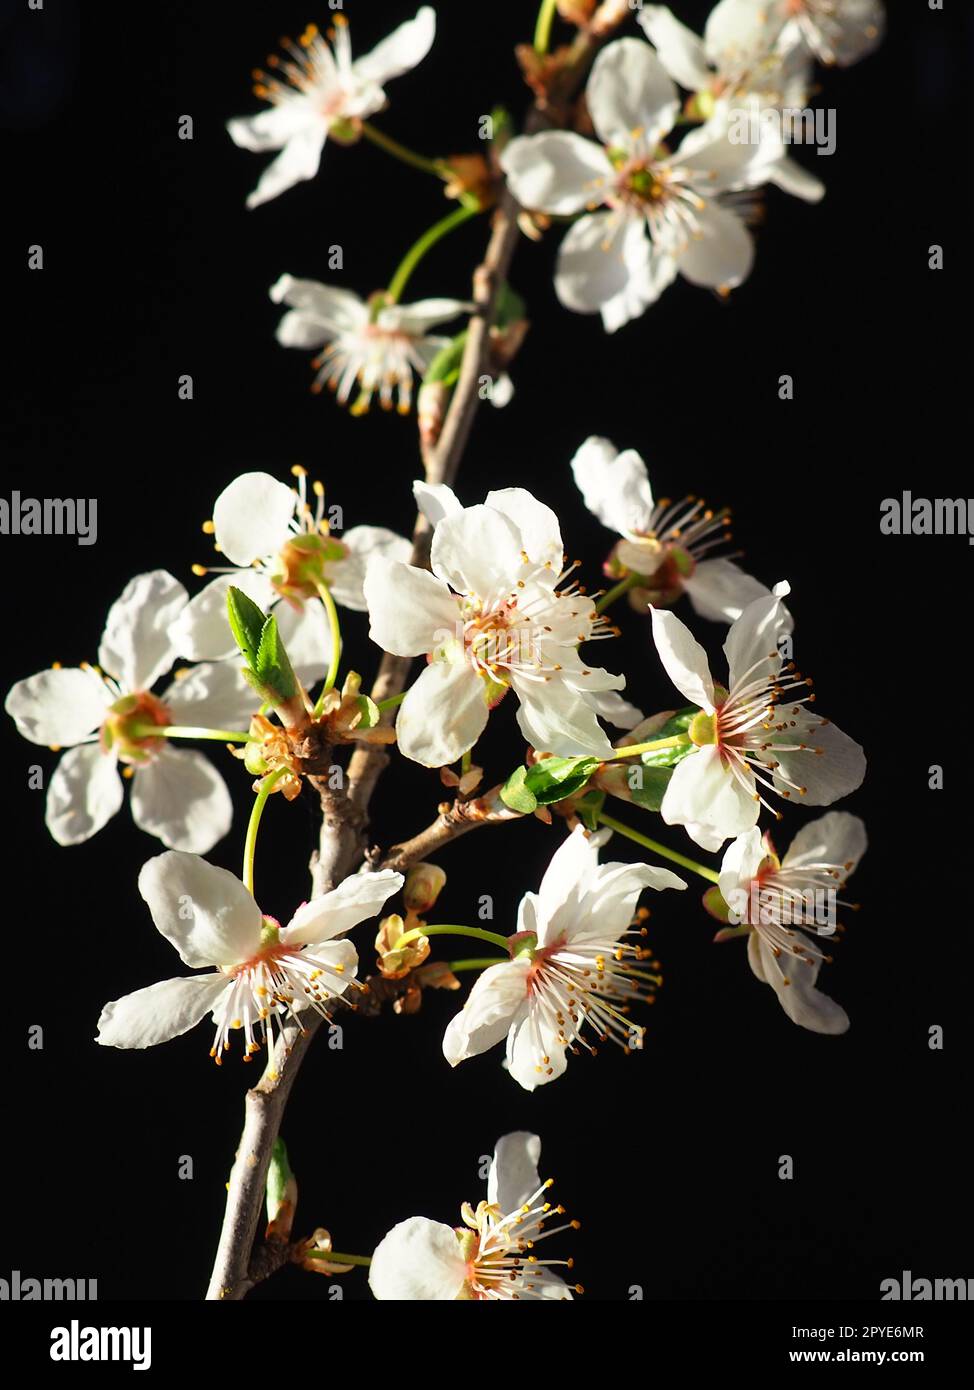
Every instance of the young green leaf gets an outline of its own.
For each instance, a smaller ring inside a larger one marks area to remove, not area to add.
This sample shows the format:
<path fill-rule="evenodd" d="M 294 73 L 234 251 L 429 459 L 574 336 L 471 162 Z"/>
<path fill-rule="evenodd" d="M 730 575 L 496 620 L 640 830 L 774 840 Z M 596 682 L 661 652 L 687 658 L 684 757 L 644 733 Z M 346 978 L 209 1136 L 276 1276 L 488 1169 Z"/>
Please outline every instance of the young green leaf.
<path fill-rule="evenodd" d="M 271 614 L 264 622 L 253 667 L 257 679 L 265 689 L 272 693 L 277 702 L 287 702 L 298 694 L 298 684 L 294 672 L 279 634 L 275 617 Z"/>
<path fill-rule="evenodd" d="M 257 662 L 257 655 L 266 618 L 264 613 L 250 597 L 237 587 L 230 586 L 227 593 L 228 618 L 234 637 L 241 652 L 252 669 L 256 672 Z"/>

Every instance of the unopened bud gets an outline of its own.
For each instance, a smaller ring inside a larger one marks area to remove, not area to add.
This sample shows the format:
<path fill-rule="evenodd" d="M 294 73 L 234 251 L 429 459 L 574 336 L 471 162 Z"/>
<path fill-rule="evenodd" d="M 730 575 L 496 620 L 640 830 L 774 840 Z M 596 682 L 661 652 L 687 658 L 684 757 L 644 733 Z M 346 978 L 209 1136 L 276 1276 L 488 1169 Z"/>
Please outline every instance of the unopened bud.
<path fill-rule="evenodd" d="M 303 1259 L 299 1260 L 302 1267 L 308 1271 L 330 1275 L 336 1275 L 349 1272 L 354 1266 L 335 1262 L 327 1258 L 332 1249 L 332 1240 L 329 1232 L 323 1228 L 317 1228 L 306 1243 Z"/>
<path fill-rule="evenodd" d="M 426 936 L 415 937 L 400 948 L 398 944 L 407 931 L 404 921 L 397 913 L 381 920 L 380 928 L 375 940 L 375 947 L 378 954 L 378 969 L 386 979 L 402 979 L 426 960 L 430 952 L 430 943 Z"/>
<path fill-rule="evenodd" d="M 404 898 L 407 909 L 411 912 L 421 914 L 433 907 L 446 883 L 446 874 L 440 867 L 431 863 L 419 862 L 407 870 L 404 890 Z"/>

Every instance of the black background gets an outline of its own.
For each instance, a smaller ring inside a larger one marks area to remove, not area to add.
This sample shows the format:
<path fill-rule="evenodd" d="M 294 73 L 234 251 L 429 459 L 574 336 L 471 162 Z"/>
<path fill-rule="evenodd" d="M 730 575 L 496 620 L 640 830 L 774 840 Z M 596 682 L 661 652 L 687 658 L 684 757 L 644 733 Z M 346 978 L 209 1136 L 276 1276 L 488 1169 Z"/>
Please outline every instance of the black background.
<path fill-rule="evenodd" d="M 696 890 L 654 901 L 653 939 L 667 974 L 643 1055 L 575 1059 L 560 1082 L 528 1096 L 501 1069 L 497 1051 L 450 1072 L 439 1046 L 457 996 L 431 995 L 418 1018 L 348 1023 L 341 1053 L 318 1043 L 299 1078 L 284 1128 L 301 1186 L 298 1230 L 327 1225 L 339 1247 L 367 1252 L 393 1223 L 416 1212 L 453 1222 L 460 1201 L 480 1198 L 479 1160 L 508 1129 L 535 1128 L 558 1196 L 584 1224 L 571 1245 L 590 1299 L 621 1300 L 638 1284 L 647 1299 L 876 1299 L 885 1276 L 968 1277 L 970 1015 L 967 970 L 968 599 L 971 552 L 964 537 L 881 537 L 878 503 L 905 487 L 927 497 L 970 495 L 967 332 L 969 7 L 896 0 L 884 48 L 853 70 L 825 74 L 821 104 L 838 108 L 838 148 L 830 160 L 799 152 L 829 186 L 816 209 L 771 190 L 754 274 L 726 303 L 680 282 L 643 318 L 614 336 L 557 306 L 550 280 L 557 239 L 520 247 L 512 279 L 528 300 L 533 327 L 514 369 L 517 397 L 506 411 L 481 410 L 457 490 L 471 504 L 492 486 L 525 485 L 554 506 L 592 585 L 611 539 L 584 510 L 567 466 L 580 441 L 597 432 L 644 453 L 659 496 L 696 492 L 733 507 L 749 570 L 767 582 L 792 581 L 799 663 L 815 677 L 822 709 L 867 747 L 869 779 L 846 807 L 866 817 L 872 844 L 853 891 L 864 905 L 823 984 L 851 1013 L 852 1031 L 835 1040 L 797 1030 L 748 970 L 740 943 L 716 947 Z M 256 110 L 248 76 L 283 35 L 327 14 L 312 4 L 86 4 L 0 4 L 0 120 L 3 130 L 4 493 L 99 498 L 98 545 L 79 548 L 71 538 L 1 537 L 6 592 L 5 685 L 50 663 L 94 659 L 105 611 L 132 574 L 163 565 L 195 588 L 188 566 L 209 557 L 200 524 L 236 473 L 305 464 L 346 517 L 407 530 L 418 462 L 412 423 L 377 412 L 358 420 L 308 392 L 308 356 L 278 347 L 267 289 L 282 272 L 327 280 L 327 247 L 344 247 L 344 283 L 365 295 L 388 278 L 409 243 L 447 208 L 436 183 L 367 147 L 326 149 L 321 175 L 250 214 L 243 203 L 266 161 L 232 147 L 223 121 Z M 210 1064 L 206 1028 L 145 1054 L 99 1050 L 92 1040 L 102 1003 L 181 969 L 136 894 L 137 868 L 162 847 L 132 827 L 127 808 L 88 846 L 60 850 L 44 832 L 42 793 L 26 790 L 28 765 L 55 759 L 20 740 L 4 720 L 4 1223 L 0 1272 L 97 1278 L 100 1298 L 197 1299 L 206 1285 L 249 1072 Z M 510 47 L 532 34 L 534 4 L 453 4 L 440 5 L 438 41 L 420 70 L 389 85 L 393 105 L 375 123 L 430 154 L 476 148 L 477 120 L 499 100 L 524 109 Z M 560 832 L 533 821 L 469 836 L 441 855 L 450 879 L 435 916 L 473 922 L 480 894 L 494 895 L 496 929 L 509 930 L 521 893 L 536 886 Z M 271 801 L 256 867 L 264 909 L 286 918 L 305 895 L 314 806 Z M 385 846 L 425 825 L 442 793 L 435 774 L 404 764 L 388 773 L 374 807 L 373 839 Z M 464 295 L 487 229 L 476 222 L 442 245 L 417 272 L 407 296 Z M 642 619 L 628 614 L 625 639 L 599 659 L 630 674 L 630 695 L 647 711 L 673 702 Z M 360 54 L 417 6 L 349 0 L 353 43 Z M 495 781 L 518 761 L 512 708 L 501 706 L 478 755 Z M 211 860 L 239 869 L 249 780 L 220 752 L 240 813 Z M 327 1298 L 328 1281 L 287 1270 L 253 1297 Z M 368 676 L 377 662 L 363 615 L 346 616 L 348 659 Z M 683 834 L 625 809 L 629 821 L 686 850 Z M 680 610 L 714 651 L 723 633 Z M 44 272 L 27 271 L 27 245 L 44 244 Z M 344 1279 L 345 1298 L 368 1297 L 363 1274 Z M 926 268 L 931 244 L 945 245 L 946 270 Z M 44 1025 L 45 1050 L 26 1050 L 31 1023 Z M 195 400 L 177 400 L 179 374 L 193 374 Z M 928 790 L 928 767 L 944 764 L 945 790 Z M 780 374 L 795 377 L 795 401 L 778 400 Z M 779 1155 L 795 1158 L 795 1181 L 778 1180 Z M 180 115 L 193 115 L 195 139 L 176 138 Z M 178 1180 L 180 1155 L 194 1157 L 195 1179 Z M 943 1051 L 927 1047 L 931 1025 L 944 1027 Z M 706 7 L 678 4 L 680 17 L 698 22 Z M 794 811 L 781 828 L 784 844 L 803 818 Z M 368 927 L 356 939 L 371 961 Z"/>

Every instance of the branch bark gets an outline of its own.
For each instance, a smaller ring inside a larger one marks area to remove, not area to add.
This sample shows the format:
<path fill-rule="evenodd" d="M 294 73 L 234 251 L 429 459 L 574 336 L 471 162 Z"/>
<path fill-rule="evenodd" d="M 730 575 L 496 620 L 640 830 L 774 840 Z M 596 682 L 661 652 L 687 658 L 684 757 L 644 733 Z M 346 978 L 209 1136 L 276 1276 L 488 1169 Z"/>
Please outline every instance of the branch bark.
<path fill-rule="evenodd" d="M 246 1094 L 244 1127 L 231 1172 L 225 1214 L 207 1300 L 240 1300 L 264 1274 L 260 1259 L 252 1257 L 271 1153 L 294 1080 L 322 1019 L 315 1013 L 302 1029 L 293 1024 L 284 1029 L 260 1083 Z M 453 484 L 480 403 L 479 386 L 491 358 L 491 329 L 518 238 L 518 206 L 506 188 L 494 213 L 487 251 L 473 278 L 474 313 L 470 318 L 459 376 L 439 438 L 424 459 L 428 482 Z M 380 747 L 366 745 L 356 750 L 349 761 L 347 794 L 319 781 L 323 818 L 318 847 L 311 866 L 314 895 L 320 895 L 348 875 L 365 856 L 369 801 L 389 757 Z M 585 76 L 597 49 L 630 12 L 624 0 L 605 0 L 586 29 L 579 32 L 563 69 L 549 92 L 537 96 L 524 127 L 527 133 L 559 122 Z M 477 825 L 508 819 L 508 814 L 473 818 L 454 808 L 418 836 L 389 852 L 406 865 Z M 403 692 L 412 661 L 386 654 L 383 658 L 370 695 L 377 703 Z M 431 528 L 421 514 L 414 527 L 412 563 L 423 568 L 428 565 Z"/>

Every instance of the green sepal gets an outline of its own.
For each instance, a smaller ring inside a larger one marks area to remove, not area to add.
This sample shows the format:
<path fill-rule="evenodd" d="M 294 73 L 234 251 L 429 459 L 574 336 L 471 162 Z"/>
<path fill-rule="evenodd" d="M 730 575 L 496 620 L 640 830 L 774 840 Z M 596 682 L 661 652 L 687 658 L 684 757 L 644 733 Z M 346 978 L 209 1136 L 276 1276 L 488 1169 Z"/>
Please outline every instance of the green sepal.
<path fill-rule="evenodd" d="M 697 745 L 689 741 L 685 744 L 667 748 L 647 751 L 638 756 L 646 768 L 671 768 L 696 750 Z M 653 740 L 660 740 L 686 734 L 693 719 L 700 712 L 697 706 L 690 706 L 677 711 L 660 728 L 653 730 Z"/>
<path fill-rule="evenodd" d="M 606 799 L 606 792 L 594 789 L 589 792 L 576 803 L 575 808 L 578 816 L 585 828 L 591 831 L 598 830 L 600 816 Z"/>

